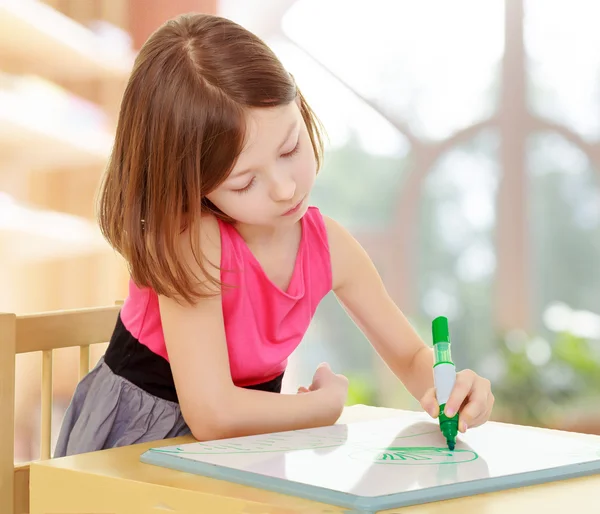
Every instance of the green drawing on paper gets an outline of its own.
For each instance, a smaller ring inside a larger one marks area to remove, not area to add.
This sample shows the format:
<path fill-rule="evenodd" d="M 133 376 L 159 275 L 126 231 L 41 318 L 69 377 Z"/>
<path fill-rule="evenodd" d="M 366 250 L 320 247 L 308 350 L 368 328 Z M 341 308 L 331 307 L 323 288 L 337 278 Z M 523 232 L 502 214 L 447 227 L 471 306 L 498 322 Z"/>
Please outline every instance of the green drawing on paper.
<path fill-rule="evenodd" d="M 455 464 L 475 461 L 478 457 L 477 453 L 471 450 L 457 449 L 451 451 L 446 448 L 430 447 L 398 447 L 394 446 L 381 449 L 368 449 L 353 453 L 349 457 L 362 460 L 368 460 L 376 463 L 387 464 L 410 465 L 422 465 Z"/>

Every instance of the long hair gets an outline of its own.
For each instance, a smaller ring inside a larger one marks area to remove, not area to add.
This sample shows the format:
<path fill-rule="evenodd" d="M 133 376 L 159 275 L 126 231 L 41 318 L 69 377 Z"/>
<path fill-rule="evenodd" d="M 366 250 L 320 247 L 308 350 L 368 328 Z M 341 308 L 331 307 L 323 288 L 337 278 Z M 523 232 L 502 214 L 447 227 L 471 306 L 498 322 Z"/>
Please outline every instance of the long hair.
<path fill-rule="evenodd" d="M 197 236 L 203 213 L 209 212 L 226 221 L 232 221 L 207 200 L 206 196 L 223 182 L 231 171 L 243 147 L 245 139 L 245 116 L 248 108 L 281 106 L 299 99 L 300 110 L 308 130 L 319 169 L 322 162 L 323 144 L 318 120 L 297 88 L 294 80 L 267 45 L 259 38 L 231 20 L 207 14 L 187 14 L 168 21 L 153 33 L 140 50 L 123 96 L 113 149 L 100 191 L 98 214 L 100 229 L 109 243 L 126 260 L 132 280 L 139 286 L 151 288 L 158 294 L 173 298 L 178 297 L 190 303 L 211 294 L 212 285 L 222 286 L 208 271 Z M 196 277 L 183 257 L 180 240 L 184 228 L 189 229 L 190 243 L 194 257 L 204 277 Z"/>

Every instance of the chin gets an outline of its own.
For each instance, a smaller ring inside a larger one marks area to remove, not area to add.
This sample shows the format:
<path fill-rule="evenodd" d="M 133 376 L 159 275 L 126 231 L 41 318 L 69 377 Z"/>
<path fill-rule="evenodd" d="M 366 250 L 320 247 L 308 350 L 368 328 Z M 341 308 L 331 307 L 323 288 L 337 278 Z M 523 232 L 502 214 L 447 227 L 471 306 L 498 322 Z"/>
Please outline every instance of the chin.
<path fill-rule="evenodd" d="M 289 216 L 284 216 L 288 218 L 298 219 L 302 218 L 306 213 L 309 207 L 308 201 L 306 199 L 298 211 Z"/>

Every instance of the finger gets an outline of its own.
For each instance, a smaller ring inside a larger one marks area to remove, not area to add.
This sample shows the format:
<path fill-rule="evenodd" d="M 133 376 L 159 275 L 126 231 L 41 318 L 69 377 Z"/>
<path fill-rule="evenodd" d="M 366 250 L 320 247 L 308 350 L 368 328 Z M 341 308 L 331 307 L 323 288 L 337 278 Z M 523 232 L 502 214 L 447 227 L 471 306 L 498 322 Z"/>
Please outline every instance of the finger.
<path fill-rule="evenodd" d="M 475 387 L 471 392 L 465 405 L 460 412 L 460 421 L 459 428 L 463 433 L 469 427 L 474 427 L 485 414 L 488 410 L 488 400 L 489 390 L 483 386 L 479 387 Z"/>
<path fill-rule="evenodd" d="M 456 381 L 446 404 L 444 412 L 448 417 L 453 417 L 459 410 L 469 395 L 473 387 L 475 377 L 475 373 L 462 372 L 457 375 Z"/>
<path fill-rule="evenodd" d="M 346 375 L 339 373 L 335 373 L 335 376 L 340 379 L 347 381 L 348 381 L 348 379 Z"/>
<path fill-rule="evenodd" d="M 439 414 L 439 406 L 437 401 L 436 396 L 435 388 L 429 388 L 426 392 L 421 399 L 420 403 L 424 411 L 428 413 L 432 418 L 437 418 Z"/>
<path fill-rule="evenodd" d="M 471 429 L 482 425 L 488 420 L 490 415 L 489 411 L 487 411 L 468 423 L 461 421 L 461 425 L 458 425 L 462 432 L 466 432 L 467 429 Z"/>
<path fill-rule="evenodd" d="M 313 381 L 315 381 L 319 379 L 322 375 L 327 375 L 328 373 L 332 373 L 332 371 L 328 363 L 324 362 L 320 364 L 319 364 L 313 376 Z"/>
<path fill-rule="evenodd" d="M 484 413 L 476 418 L 469 424 L 469 428 L 474 428 L 483 424 L 490 419 L 494 403 L 495 400 L 493 394 L 490 392 L 487 399 L 487 407 Z"/>
<path fill-rule="evenodd" d="M 300 393 L 304 393 L 309 392 L 309 389 L 303 386 L 301 386 L 299 387 L 297 392 Z"/>

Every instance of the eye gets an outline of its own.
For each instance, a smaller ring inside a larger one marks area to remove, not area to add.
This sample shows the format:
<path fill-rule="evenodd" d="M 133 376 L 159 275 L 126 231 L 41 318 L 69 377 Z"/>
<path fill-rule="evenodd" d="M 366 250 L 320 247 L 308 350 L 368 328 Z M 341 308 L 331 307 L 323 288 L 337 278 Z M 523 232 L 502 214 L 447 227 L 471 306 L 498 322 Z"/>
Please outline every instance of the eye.
<path fill-rule="evenodd" d="M 295 147 L 289 152 L 282 155 L 283 158 L 288 158 L 292 157 L 298 153 L 300 147 L 299 140 L 298 141 Z"/>
<path fill-rule="evenodd" d="M 249 191 L 253 186 L 255 182 L 255 180 L 253 177 L 250 182 L 247 185 L 240 189 L 233 189 L 234 192 L 241 194 Z"/>

